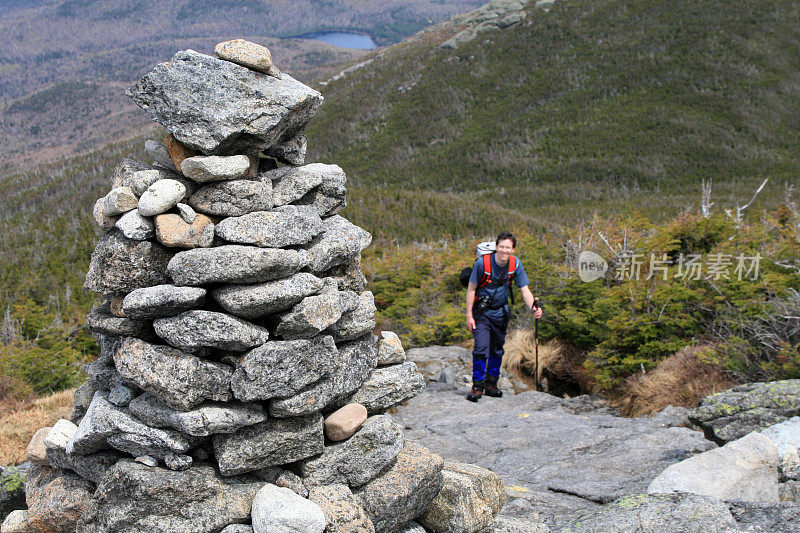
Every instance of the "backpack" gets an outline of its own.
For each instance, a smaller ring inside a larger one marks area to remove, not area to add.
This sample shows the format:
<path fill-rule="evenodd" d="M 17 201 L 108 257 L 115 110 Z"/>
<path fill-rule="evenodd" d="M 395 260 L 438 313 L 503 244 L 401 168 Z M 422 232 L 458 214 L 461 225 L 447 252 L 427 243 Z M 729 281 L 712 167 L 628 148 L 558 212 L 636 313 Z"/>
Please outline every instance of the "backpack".
<path fill-rule="evenodd" d="M 492 241 L 486 241 L 478 244 L 476 248 L 476 258 L 483 258 L 483 274 L 478 284 L 478 287 L 483 287 L 492 282 L 491 275 L 491 254 L 496 251 L 496 244 Z M 513 281 L 515 275 L 516 265 L 516 259 L 513 255 L 509 257 L 508 270 L 508 279 L 510 299 L 514 306 Z M 472 271 L 472 266 L 463 268 L 459 276 L 459 280 L 464 287 L 468 286 Z"/>

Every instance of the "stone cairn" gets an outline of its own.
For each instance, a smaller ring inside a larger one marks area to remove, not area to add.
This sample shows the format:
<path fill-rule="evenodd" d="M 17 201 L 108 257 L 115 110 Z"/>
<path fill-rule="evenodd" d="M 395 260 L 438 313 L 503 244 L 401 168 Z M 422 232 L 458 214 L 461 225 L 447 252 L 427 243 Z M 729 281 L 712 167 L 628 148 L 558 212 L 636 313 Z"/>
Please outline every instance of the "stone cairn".
<path fill-rule="evenodd" d="M 153 164 L 124 159 L 111 176 L 111 191 L 94 205 L 94 219 L 106 232 L 95 248 L 84 286 L 104 299 L 88 316 L 88 324 L 101 347 L 101 356 L 85 368 L 90 379 L 76 390 L 73 416 L 37 433 L 28 450 L 34 465 L 27 486 L 28 510 L 21 531 L 133 531 L 230 532 L 416 531 L 413 521 L 425 512 L 443 484 L 443 459 L 407 440 L 386 409 L 421 392 L 424 382 L 393 332 L 373 336 L 375 304 L 360 268 L 360 253 L 371 241 L 370 234 L 337 214 L 346 206 L 346 174 L 336 165 L 304 163 L 307 140 L 301 132 L 323 101 L 322 95 L 274 68 L 268 49 L 240 40 L 218 44 L 215 57 L 188 50 L 157 66 L 126 93 L 169 131 L 164 142 L 146 141 L 145 149 Z M 433 510 L 428 525 L 447 519 L 447 512 Z"/>

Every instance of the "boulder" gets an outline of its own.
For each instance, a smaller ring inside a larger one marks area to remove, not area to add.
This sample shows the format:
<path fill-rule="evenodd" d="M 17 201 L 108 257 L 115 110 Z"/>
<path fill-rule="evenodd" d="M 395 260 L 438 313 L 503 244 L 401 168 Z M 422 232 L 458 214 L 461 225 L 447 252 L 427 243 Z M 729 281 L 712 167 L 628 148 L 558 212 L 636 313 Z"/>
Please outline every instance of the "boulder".
<path fill-rule="evenodd" d="M 251 158 L 245 155 L 234 155 L 230 156 L 196 156 L 188 158 L 182 161 L 181 166 L 182 173 L 187 177 L 199 183 L 204 183 L 238 179 L 247 175 L 252 164 Z"/>
<path fill-rule="evenodd" d="M 229 366 L 201 359 L 171 347 L 151 344 L 136 338 L 129 337 L 124 340 L 114 356 L 115 365 L 121 375 L 135 384 L 141 389 L 152 394 L 168 406 L 180 410 L 188 410 L 207 400 L 222 401 L 229 401 L 232 397 L 230 390 L 230 379 L 233 369 Z"/>
<path fill-rule="evenodd" d="M 113 467 L 98 486 L 96 492 L 78 525 L 78 530 L 86 533 L 95 532 L 125 531 L 135 533 L 149 533 L 157 531 L 217 532 L 227 525 L 236 522 L 245 522 L 249 520 L 253 498 L 263 483 L 240 480 L 228 480 L 219 476 L 211 465 L 195 465 L 184 471 L 176 471 L 155 467 L 149 467 L 126 459 Z"/>
<path fill-rule="evenodd" d="M 120 318 L 113 315 L 110 310 L 108 302 L 94 308 L 87 316 L 87 325 L 92 332 L 110 336 L 145 336 L 151 334 L 148 323 L 128 318 Z"/>
<path fill-rule="evenodd" d="M 366 484 L 354 491 L 355 496 L 370 518 L 377 533 L 394 531 L 421 514 L 441 489 L 443 460 L 415 442 L 406 441 L 405 446 L 398 455 L 395 463 L 388 469 Z"/>
<path fill-rule="evenodd" d="M 374 526 L 364 510 L 359 504 L 349 488 L 341 483 L 313 488 L 309 493 L 309 499 L 320 507 L 325 515 L 326 523 L 325 533 L 374 533 Z"/>
<path fill-rule="evenodd" d="M 139 199 L 138 204 L 138 211 L 142 216 L 149 217 L 163 213 L 176 206 L 187 194 L 187 189 L 184 184 L 177 180 L 171 179 L 161 179 L 149 186 Z"/>
<path fill-rule="evenodd" d="M 188 310 L 202 306 L 205 300 L 206 289 L 197 287 L 180 287 L 173 285 L 159 285 L 135 290 L 124 297 L 123 304 L 123 309 L 126 316 L 132 319 L 141 320 L 149 320 L 174 316 Z"/>
<path fill-rule="evenodd" d="M 371 236 L 367 231 L 351 223 L 339 215 L 335 215 L 328 218 L 323 221 L 324 230 L 322 234 L 314 238 L 306 247 L 309 254 L 309 269 L 314 273 L 323 272 L 335 266 L 344 264 L 351 260 L 370 244 Z"/>
<path fill-rule="evenodd" d="M 442 472 L 443 480 L 441 489 L 425 510 L 423 514 L 415 519 L 420 524 L 438 533 L 476 533 L 487 527 L 495 518 L 505 503 L 506 497 L 501 479 L 497 474 L 476 465 L 460 463 L 445 462 Z"/>
<path fill-rule="evenodd" d="M 210 247 L 213 242 L 215 231 L 215 225 L 209 217 L 201 214 L 196 215 L 192 223 L 185 222 L 182 216 L 178 214 L 167 213 L 155 216 L 155 235 L 157 240 L 166 247 L 190 248 L 205 247 Z"/>
<path fill-rule="evenodd" d="M 309 273 L 297 273 L 288 278 L 258 284 L 236 285 L 223 286 L 212 291 L 212 296 L 229 313 L 246 318 L 252 319 L 286 310 L 298 303 L 306 297 L 318 293 L 323 287 L 323 281 Z"/>
<path fill-rule="evenodd" d="M 388 331 L 381 331 L 379 335 L 378 344 L 378 366 L 402 363 L 405 362 L 405 352 L 399 338 L 394 332 Z"/>
<path fill-rule="evenodd" d="M 760 430 L 800 415 L 800 380 L 795 379 L 765 383 L 751 383 L 738 386 L 726 391 L 704 398 L 689 415 L 691 421 L 702 428 L 707 438 L 721 445 L 744 436 L 753 431 Z"/>
<path fill-rule="evenodd" d="M 266 47 L 241 39 L 236 39 L 220 43 L 215 46 L 215 55 L 221 59 L 226 60 L 281 79 L 281 73 L 273 64 L 270 51 Z"/>
<path fill-rule="evenodd" d="M 132 210 L 123 215 L 116 223 L 115 225 L 123 234 L 126 238 L 134 240 L 146 240 L 152 238 L 155 234 L 153 222 L 149 219 L 139 214 L 138 210 Z"/>
<path fill-rule="evenodd" d="M 296 494 L 288 488 L 267 484 L 259 490 L 253 501 L 252 508 L 252 522 L 254 533 L 324 533 L 326 525 L 326 518 L 321 508 L 315 503 Z"/>
<path fill-rule="evenodd" d="M 152 185 L 157 181 L 171 177 L 171 173 L 162 171 L 157 169 L 151 169 L 147 170 L 142 170 L 134 172 L 124 179 L 123 183 L 131 188 L 136 196 L 140 196 Z"/>
<path fill-rule="evenodd" d="M 87 455 L 67 454 L 67 449 L 70 441 L 78 430 L 78 426 L 68 420 L 60 419 L 48 434 L 44 442 L 48 461 L 52 467 L 73 471 L 81 477 L 97 484 L 107 470 L 122 457 L 117 453 L 105 451 Z"/>
<path fill-rule="evenodd" d="M 488 527 L 480 533 L 550 533 L 551 529 L 546 524 L 529 520 L 514 517 L 498 516 Z M 420 529 L 425 530 L 420 527 Z"/>
<path fill-rule="evenodd" d="M 334 324 L 341 318 L 341 309 L 338 291 L 326 291 L 318 295 L 306 297 L 289 311 L 278 316 L 275 333 L 286 339 L 306 338 L 317 334 Z"/>
<path fill-rule="evenodd" d="M 90 404 L 95 392 L 97 392 L 98 388 L 91 380 L 87 380 L 76 389 L 73 401 L 73 412 L 69 420 L 77 424 L 84 415 L 86 410 Z"/>
<path fill-rule="evenodd" d="M 159 64 L 125 93 L 169 130 L 177 140 L 190 148 L 207 154 L 257 153 L 299 133 L 314 114 L 323 100 L 320 94 L 287 75 L 280 79 L 225 61 L 189 50 L 178 52 L 170 61 Z"/>
<path fill-rule="evenodd" d="M 151 394 L 143 394 L 132 401 L 129 406 L 130 411 L 141 420 L 146 420 L 148 424 L 154 427 L 170 427 L 182 433 L 194 436 L 208 436 L 221 433 L 232 433 L 243 427 L 263 422 L 267 417 L 263 407 L 257 403 L 230 403 L 206 402 L 188 411 L 178 411 L 167 406 Z"/>
<path fill-rule="evenodd" d="M 328 375 L 335 369 L 334 364 L 338 356 L 333 339 L 329 336 L 318 336 L 313 338 L 288 341 L 274 341 L 265 343 L 247 353 L 239 359 L 231 380 L 232 391 L 236 398 L 245 401 L 264 400 L 276 397 L 290 397 L 309 385 Z"/>
<path fill-rule="evenodd" d="M 108 397 L 109 402 L 119 407 L 126 407 L 138 392 L 136 390 L 124 384 L 120 383 L 111 388 L 109 392 Z"/>
<path fill-rule="evenodd" d="M 336 442 L 342 441 L 351 437 L 361 426 L 368 419 L 368 413 L 366 409 L 363 405 L 356 403 L 350 403 L 340 408 L 328 416 L 324 422 L 324 428 L 326 437 L 330 440 Z"/>
<path fill-rule="evenodd" d="M 188 224 L 193 223 L 197 217 L 197 213 L 195 211 L 191 206 L 184 203 L 177 203 L 176 207 L 182 220 Z"/>
<path fill-rule="evenodd" d="M 350 290 L 359 293 L 365 289 L 367 285 L 367 280 L 361 270 L 361 260 L 359 255 L 341 265 L 333 267 L 321 275 L 327 279 L 331 279 L 336 282 L 337 288 L 341 291 Z"/>
<path fill-rule="evenodd" d="M 349 401 L 364 405 L 369 413 L 379 412 L 419 394 L 425 387 L 425 381 L 422 375 L 418 372 L 415 364 L 409 361 L 401 364 L 382 367 L 373 370 L 370 376 L 352 397 Z"/>
<path fill-rule="evenodd" d="M 269 337 L 268 331 L 264 328 L 226 314 L 212 311 L 198 310 L 191 310 L 173 317 L 154 319 L 153 326 L 157 334 L 169 344 L 190 353 L 201 348 L 213 348 L 230 351 L 243 351 L 261 345 L 266 342 Z"/>
<path fill-rule="evenodd" d="M 155 140 L 145 140 L 145 153 L 157 164 L 167 169 L 174 171 L 178 170 L 175 166 L 169 152 L 164 144 Z"/>
<path fill-rule="evenodd" d="M 201 285 L 211 283 L 256 283 L 288 277 L 307 265 L 307 254 L 292 250 L 281 250 L 238 245 L 227 245 L 211 248 L 206 248 L 182 251 L 175 255 L 169 262 L 167 269 L 177 285 Z"/>
<path fill-rule="evenodd" d="M 335 361 L 333 373 L 305 389 L 293 397 L 274 400 L 270 401 L 269 414 L 276 417 L 301 416 L 319 411 L 336 402 L 360 387 L 376 364 L 376 352 L 374 340 L 370 334 L 361 339 L 337 346 L 338 356 Z"/>
<path fill-rule="evenodd" d="M 137 208 L 138 199 L 130 187 L 115 187 L 104 197 L 103 204 L 103 212 L 106 216 L 111 217 L 123 214 Z"/>
<path fill-rule="evenodd" d="M 276 419 L 271 419 L 255 425 L 245 427 L 231 434 L 218 434 L 213 437 L 214 450 L 222 475 L 229 476 L 261 469 L 271 466 L 288 464 L 321 453 L 324 445 L 323 422 L 320 414 L 305 417 Z"/>
<path fill-rule="evenodd" d="M 337 342 L 348 341 L 353 340 L 373 331 L 376 325 L 375 318 L 376 307 L 374 302 L 374 298 L 371 292 L 367 291 L 358 296 L 355 308 L 343 314 L 341 318 L 329 329 Z"/>
<path fill-rule="evenodd" d="M 315 208 L 321 217 L 328 217 L 337 214 L 347 205 L 346 198 L 346 177 L 342 169 L 335 165 L 331 166 L 335 168 L 329 168 L 324 172 L 320 186 L 311 190 L 294 203 L 301 205 L 309 205 Z"/>
<path fill-rule="evenodd" d="M 90 266 L 85 278 L 84 288 L 103 295 L 127 293 L 139 288 L 167 283 L 171 281 L 167 272 L 167 267 L 172 255 L 164 248 L 157 244 L 149 241 L 137 241 L 125 238 L 121 231 L 114 229 L 101 237 L 91 257 Z"/>
<path fill-rule="evenodd" d="M 18 509 L 13 511 L 7 515 L 0 526 L 0 530 L 4 533 L 30 533 L 31 531 L 28 527 L 27 520 L 28 522 L 28 514 L 27 510 Z"/>
<path fill-rule="evenodd" d="M 358 431 L 350 438 L 342 442 L 326 446 L 320 456 L 300 462 L 300 470 L 307 488 L 340 483 L 353 487 L 361 486 L 372 479 L 393 462 L 403 448 L 404 442 L 402 428 L 393 422 L 389 415 L 378 415 L 367 419 Z"/>
<path fill-rule="evenodd" d="M 308 243 L 311 239 L 322 231 L 322 222 L 315 210 L 305 206 L 282 206 L 270 211 L 256 211 L 237 217 L 230 217 L 223 220 L 216 226 L 216 235 L 222 239 L 231 242 L 256 245 L 261 247 L 278 248 L 302 245 Z"/>
<path fill-rule="evenodd" d="M 302 478 L 301 478 L 289 470 L 283 470 L 276 480 L 274 485 L 287 488 L 304 498 L 308 498 L 308 489 L 304 486 Z"/>
<path fill-rule="evenodd" d="M 97 200 L 94 205 L 92 213 L 94 220 L 101 229 L 105 230 L 109 230 L 114 227 L 119 218 L 118 216 L 114 216 L 114 217 L 106 215 L 104 211 L 104 207 L 105 197 L 104 197 Z"/>
<path fill-rule="evenodd" d="M 111 447 L 131 454 L 135 456 L 146 455 L 161 458 L 169 452 L 180 453 L 188 451 L 196 442 L 173 430 L 163 430 L 150 427 L 123 410 L 110 403 L 102 392 L 97 392 L 86 414 L 65 447 L 66 456 L 85 455 Z"/>
<path fill-rule="evenodd" d="M 137 160 L 127 158 L 123 158 L 121 162 L 115 168 L 110 178 L 109 182 L 111 189 L 125 186 L 130 187 L 132 174 L 139 171 L 150 170 L 150 166 Z"/>
<path fill-rule="evenodd" d="M 648 493 L 653 494 L 676 492 L 686 492 L 708 496 L 724 500 L 740 499 L 750 501 L 773 502 L 779 501 L 777 471 L 779 460 L 777 449 L 770 439 L 758 433 L 753 433 L 740 439 L 731 442 L 720 448 L 711 450 L 684 460 L 667 468 L 649 484 Z"/>
<path fill-rule="evenodd" d="M 49 468 L 37 465 L 32 467 L 28 475 L 25 490 L 28 509 L 27 522 L 29 530 L 36 532 L 68 532 L 75 531 L 76 524 L 90 502 L 94 488 L 94 484 L 76 475 L 62 470 Z"/>
<path fill-rule="evenodd" d="M 31 439 L 26 449 L 26 457 L 27 461 L 44 466 L 50 466 L 46 456 L 46 449 L 44 441 L 51 428 L 52 427 L 45 427 L 38 430 Z"/>
<path fill-rule="evenodd" d="M 272 192 L 272 185 L 270 180 L 266 179 L 253 180 L 249 179 L 236 180 L 217 182 L 205 185 L 199 188 L 188 200 L 189 205 L 199 212 L 211 215 L 225 217 L 235 217 L 258 211 L 267 211 L 273 207 Z"/>
<path fill-rule="evenodd" d="M 293 137 L 286 139 L 275 145 L 265 150 L 264 154 L 288 165 L 297 166 L 303 165 L 305 159 L 307 148 L 307 139 L 304 134 L 300 133 Z"/>
<path fill-rule="evenodd" d="M 760 433 L 769 438 L 776 446 L 780 460 L 780 471 L 783 479 L 796 480 L 800 479 L 800 417 L 794 417 L 786 421 L 769 427 Z"/>
<path fill-rule="evenodd" d="M 261 175 L 265 179 L 270 179 L 272 183 L 274 205 L 279 206 L 293 203 L 299 200 L 310 191 L 320 186 L 327 175 L 331 173 L 343 173 L 339 166 L 316 163 L 299 167 L 284 167 L 269 171 Z"/>
<path fill-rule="evenodd" d="M 193 458 L 188 455 L 169 453 L 167 453 L 164 458 L 164 463 L 167 468 L 174 471 L 185 471 L 191 467 L 193 463 Z"/>

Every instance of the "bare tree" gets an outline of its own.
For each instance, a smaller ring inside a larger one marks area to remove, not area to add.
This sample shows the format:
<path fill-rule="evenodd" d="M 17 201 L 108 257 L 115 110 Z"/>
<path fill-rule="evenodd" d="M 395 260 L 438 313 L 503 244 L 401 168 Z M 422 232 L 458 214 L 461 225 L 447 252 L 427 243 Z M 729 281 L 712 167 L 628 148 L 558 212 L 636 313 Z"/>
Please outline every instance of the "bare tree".
<path fill-rule="evenodd" d="M 711 213 L 711 207 L 716 204 L 710 201 L 711 190 L 712 182 L 714 180 L 709 179 L 708 181 L 702 179 L 702 190 L 701 211 L 704 218 L 709 218 Z"/>
<path fill-rule="evenodd" d="M 765 186 L 769 180 L 767 177 L 761 184 L 758 188 L 749 202 L 743 206 L 737 206 L 734 215 L 729 209 L 725 209 L 726 215 L 734 221 L 737 229 L 741 229 L 744 211 L 753 203 L 757 196 L 762 190 Z"/>

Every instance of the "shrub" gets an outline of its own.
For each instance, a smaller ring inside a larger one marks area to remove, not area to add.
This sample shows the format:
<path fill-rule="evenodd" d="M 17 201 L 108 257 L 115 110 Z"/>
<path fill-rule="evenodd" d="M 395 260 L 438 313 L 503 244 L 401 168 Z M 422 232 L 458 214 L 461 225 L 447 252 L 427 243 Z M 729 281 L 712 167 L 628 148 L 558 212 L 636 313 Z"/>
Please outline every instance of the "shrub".
<path fill-rule="evenodd" d="M 623 395 L 622 413 L 626 416 L 636 417 L 655 413 L 670 405 L 688 407 L 695 407 L 703 397 L 731 388 L 734 384 L 720 364 L 712 362 L 714 348 L 707 346 L 689 346 L 666 358 L 651 372 L 633 375 L 627 379 L 622 389 Z"/>

